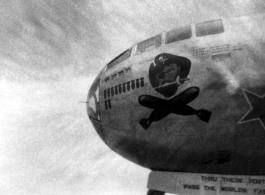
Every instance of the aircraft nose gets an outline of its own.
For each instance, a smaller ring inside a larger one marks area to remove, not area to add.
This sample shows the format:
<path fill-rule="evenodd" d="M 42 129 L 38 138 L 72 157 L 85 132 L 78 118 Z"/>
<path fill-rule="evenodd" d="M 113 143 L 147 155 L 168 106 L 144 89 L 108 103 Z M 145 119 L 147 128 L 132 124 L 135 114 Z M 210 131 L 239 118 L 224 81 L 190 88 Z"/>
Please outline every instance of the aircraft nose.
<path fill-rule="evenodd" d="M 93 120 L 100 121 L 100 114 L 99 97 L 99 90 L 100 78 L 96 78 L 91 87 L 88 94 L 87 101 L 87 112 L 90 119 L 92 118 Z"/>
<path fill-rule="evenodd" d="M 101 124 L 100 105 L 100 100 L 99 102 L 100 96 L 100 74 L 99 74 L 91 86 L 91 87 L 89 90 L 87 98 L 87 113 L 89 117 L 89 118 L 98 134 L 104 142 L 104 132 Z"/>

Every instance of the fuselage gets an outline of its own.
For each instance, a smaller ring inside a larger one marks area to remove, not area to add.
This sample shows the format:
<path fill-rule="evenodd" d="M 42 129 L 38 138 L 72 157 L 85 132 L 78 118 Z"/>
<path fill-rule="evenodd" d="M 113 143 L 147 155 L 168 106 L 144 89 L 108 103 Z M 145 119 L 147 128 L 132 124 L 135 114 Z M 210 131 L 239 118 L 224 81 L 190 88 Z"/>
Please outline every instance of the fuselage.
<path fill-rule="evenodd" d="M 136 44 L 107 64 L 94 81 L 89 92 L 87 108 L 89 117 L 102 140 L 113 150 L 127 159 L 147 168 L 154 170 L 203 173 L 265 175 L 265 55 L 265 12 L 230 18 L 222 18 L 184 26 L 157 35 L 151 38 Z"/>

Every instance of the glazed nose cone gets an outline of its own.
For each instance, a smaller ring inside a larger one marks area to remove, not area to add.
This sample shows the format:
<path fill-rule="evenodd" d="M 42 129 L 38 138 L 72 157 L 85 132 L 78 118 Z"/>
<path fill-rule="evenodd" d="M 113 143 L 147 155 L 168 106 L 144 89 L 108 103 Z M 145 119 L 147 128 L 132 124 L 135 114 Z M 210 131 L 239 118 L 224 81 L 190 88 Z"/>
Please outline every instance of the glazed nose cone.
<path fill-rule="evenodd" d="M 89 118 L 93 125 L 95 129 L 103 141 L 104 141 L 104 134 L 103 129 L 101 124 L 100 105 L 99 101 L 100 97 L 100 73 L 96 78 L 91 87 L 89 90 L 87 98 L 87 113 L 89 117 Z"/>

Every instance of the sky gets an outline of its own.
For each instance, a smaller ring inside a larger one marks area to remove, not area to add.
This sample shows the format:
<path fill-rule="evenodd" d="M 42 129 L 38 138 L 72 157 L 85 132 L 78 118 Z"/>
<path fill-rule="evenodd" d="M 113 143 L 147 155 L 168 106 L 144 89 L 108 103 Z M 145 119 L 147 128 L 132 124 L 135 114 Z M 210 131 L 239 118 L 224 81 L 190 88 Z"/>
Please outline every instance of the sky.
<path fill-rule="evenodd" d="M 124 159 L 112 151 L 102 142 L 89 121 L 85 107 L 80 101 L 85 101 L 90 86 L 96 76 L 106 63 L 125 50 L 140 41 L 172 28 L 193 22 L 202 21 L 206 18 L 217 18 L 221 16 L 227 17 L 235 13 L 240 14 L 244 12 L 246 8 L 253 11 L 258 6 L 249 0 L 220 1 L 210 0 L 206 1 L 194 0 L 137 0 L 133 1 L 125 0 L 9 0 L 0 0 L 0 100 L 1 104 L 0 125 L 0 195 L 83 195 L 87 194 L 96 195 L 133 195 L 146 194 L 146 188 L 149 171 Z"/>

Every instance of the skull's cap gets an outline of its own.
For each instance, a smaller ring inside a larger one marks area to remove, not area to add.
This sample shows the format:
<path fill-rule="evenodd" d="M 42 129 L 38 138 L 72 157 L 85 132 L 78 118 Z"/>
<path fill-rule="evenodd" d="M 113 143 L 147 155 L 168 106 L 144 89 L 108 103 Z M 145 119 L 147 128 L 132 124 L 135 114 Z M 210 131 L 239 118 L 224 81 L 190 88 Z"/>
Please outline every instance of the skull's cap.
<path fill-rule="evenodd" d="M 181 65 L 185 65 L 189 67 L 191 66 L 191 61 L 187 58 L 171 54 L 167 53 L 162 53 L 158 55 L 157 55 L 154 60 L 155 64 L 156 65 L 154 65 L 158 72 L 160 72 L 167 66 L 168 66 L 173 63 Z"/>

